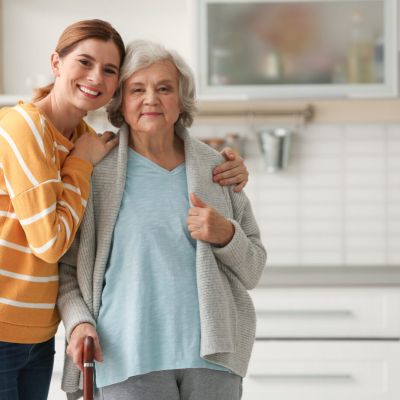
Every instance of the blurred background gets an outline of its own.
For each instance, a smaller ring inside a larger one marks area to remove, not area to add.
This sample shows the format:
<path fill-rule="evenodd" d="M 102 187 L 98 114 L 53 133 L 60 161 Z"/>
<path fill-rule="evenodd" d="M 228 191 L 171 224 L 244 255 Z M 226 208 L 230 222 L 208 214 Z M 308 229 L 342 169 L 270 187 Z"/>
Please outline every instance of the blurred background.
<path fill-rule="evenodd" d="M 199 94 L 199 113 L 191 133 L 215 147 L 230 145 L 244 157 L 251 176 L 246 191 L 254 209 L 269 256 L 265 276 L 253 295 L 259 317 L 257 340 L 249 375 L 245 382 L 244 400 L 327 399 L 394 400 L 400 397 L 400 285 L 400 102 L 398 97 L 399 7 L 397 0 L 308 0 L 276 1 L 147 0 L 141 3 L 126 0 L 102 1 L 0 0 L 0 105 L 9 105 L 21 98 L 28 99 L 32 89 L 51 80 L 49 61 L 58 36 L 67 25 L 79 19 L 99 18 L 108 20 L 120 31 L 125 41 L 142 38 L 158 41 L 181 52 L 195 71 Z M 50 399 L 64 398 L 59 390 L 63 348 L 63 333 L 61 327 L 57 339 L 58 353 Z M 88 116 L 88 120 L 99 132 L 110 128 L 103 109 Z"/>

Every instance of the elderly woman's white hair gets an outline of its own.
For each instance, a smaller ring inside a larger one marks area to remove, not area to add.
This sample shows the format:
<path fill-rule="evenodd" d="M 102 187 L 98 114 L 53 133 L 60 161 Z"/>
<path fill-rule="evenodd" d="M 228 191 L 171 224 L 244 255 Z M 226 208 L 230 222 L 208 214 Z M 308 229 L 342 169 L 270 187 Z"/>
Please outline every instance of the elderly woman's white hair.
<path fill-rule="evenodd" d="M 132 74 L 157 62 L 168 60 L 178 69 L 179 89 L 179 94 L 181 113 L 176 123 L 184 127 L 188 127 L 192 125 L 195 111 L 196 113 L 195 98 L 195 85 L 192 71 L 188 65 L 180 55 L 175 51 L 166 49 L 164 46 L 147 40 L 135 40 L 127 46 L 125 59 L 121 69 L 119 86 L 112 100 L 107 107 L 108 119 L 114 126 L 119 127 L 124 123 L 124 118 L 122 114 L 122 90 L 125 82 Z"/>

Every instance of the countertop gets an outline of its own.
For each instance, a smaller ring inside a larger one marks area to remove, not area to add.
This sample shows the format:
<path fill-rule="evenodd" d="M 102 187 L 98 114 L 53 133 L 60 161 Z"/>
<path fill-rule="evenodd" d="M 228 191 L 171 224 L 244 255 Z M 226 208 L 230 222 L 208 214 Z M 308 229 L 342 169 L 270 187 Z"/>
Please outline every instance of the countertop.
<path fill-rule="evenodd" d="M 275 287 L 284 286 L 400 286 L 400 266 L 382 267 L 326 267 L 322 266 L 318 267 L 306 267 L 302 266 L 294 267 L 266 267 L 260 282 L 259 286 L 271 286 Z"/>

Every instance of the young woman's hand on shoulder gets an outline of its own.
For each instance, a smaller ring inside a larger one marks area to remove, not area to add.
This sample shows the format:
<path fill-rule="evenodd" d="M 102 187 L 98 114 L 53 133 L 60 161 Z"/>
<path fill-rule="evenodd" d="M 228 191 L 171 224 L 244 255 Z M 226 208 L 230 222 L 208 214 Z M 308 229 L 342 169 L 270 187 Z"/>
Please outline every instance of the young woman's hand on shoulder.
<path fill-rule="evenodd" d="M 70 155 L 72 155 L 85 160 L 89 162 L 94 166 L 100 162 L 118 143 L 118 136 L 112 132 L 107 131 L 102 134 L 97 136 L 93 134 L 88 132 L 80 136 L 75 143 L 74 148 Z"/>
<path fill-rule="evenodd" d="M 213 180 L 222 186 L 226 186 L 235 185 L 234 190 L 236 192 L 241 192 L 248 182 L 249 174 L 243 159 L 240 155 L 236 153 L 229 147 L 225 147 L 220 153 L 225 157 L 225 162 L 214 168 L 213 173 Z"/>

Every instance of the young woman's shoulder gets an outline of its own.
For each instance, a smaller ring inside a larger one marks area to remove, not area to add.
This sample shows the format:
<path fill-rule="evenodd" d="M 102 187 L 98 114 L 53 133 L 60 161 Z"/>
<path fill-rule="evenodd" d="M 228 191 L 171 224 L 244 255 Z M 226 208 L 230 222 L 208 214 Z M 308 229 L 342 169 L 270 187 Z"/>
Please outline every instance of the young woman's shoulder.
<path fill-rule="evenodd" d="M 0 112 L 0 155 L 13 154 L 17 157 L 21 156 L 27 159 L 31 158 L 33 153 L 43 154 L 50 157 L 53 152 L 54 142 L 54 138 L 49 129 L 46 128 L 47 124 L 44 116 L 37 107 L 31 104 L 18 103 L 16 106 L 3 109 Z"/>
<path fill-rule="evenodd" d="M 12 137 L 15 135 L 21 136 L 25 132 L 31 132 L 36 130 L 40 131 L 43 117 L 42 117 L 39 109 L 31 103 L 23 103 L 21 102 L 12 107 L 3 107 L 0 111 L 0 126 L 4 132 Z"/>

